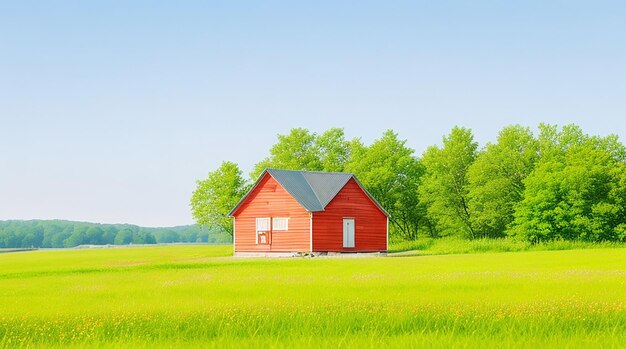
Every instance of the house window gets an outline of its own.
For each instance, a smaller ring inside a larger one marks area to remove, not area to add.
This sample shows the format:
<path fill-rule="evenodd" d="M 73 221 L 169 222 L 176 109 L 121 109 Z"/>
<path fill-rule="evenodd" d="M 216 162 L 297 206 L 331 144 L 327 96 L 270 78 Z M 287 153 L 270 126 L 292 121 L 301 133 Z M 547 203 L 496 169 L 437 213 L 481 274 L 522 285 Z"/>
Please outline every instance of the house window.
<path fill-rule="evenodd" d="M 272 230 L 275 231 L 287 231 L 288 229 L 288 218 L 273 218 L 272 221 Z"/>
<path fill-rule="evenodd" d="M 256 221 L 256 229 L 257 239 L 256 243 L 259 244 L 269 244 L 270 242 L 270 229 L 271 231 L 270 222 L 270 218 L 257 218 Z"/>
<path fill-rule="evenodd" d="M 259 231 L 269 231 L 270 229 L 270 218 L 257 218 L 256 221 L 256 230 Z"/>

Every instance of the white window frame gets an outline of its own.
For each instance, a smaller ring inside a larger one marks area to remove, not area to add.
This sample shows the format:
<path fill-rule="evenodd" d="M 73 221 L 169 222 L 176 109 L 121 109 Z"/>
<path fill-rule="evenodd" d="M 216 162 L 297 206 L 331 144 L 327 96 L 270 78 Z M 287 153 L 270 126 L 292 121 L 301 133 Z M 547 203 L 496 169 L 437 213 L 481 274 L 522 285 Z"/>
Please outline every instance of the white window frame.
<path fill-rule="evenodd" d="M 288 227 L 289 219 L 288 217 L 275 217 L 273 218 L 272 219 L 272 231 L 288 231 Z M 281 226 L 283 221 L 284 223 L 284 227 Z"/>
<path fill-rule="evenodd" d="M 259 242 L 259 235 L 262 233 L 266 233 L 266 235 L 269 240 L 269 234 L 271 231 L 271 218 L 269 217 L 265 217 L 261 218 L 256 218 L 256 243 L 258 246 Z M 268 240 L 265 244 L 269 244 Z M 260 222 L 264 222 L 261 225 Z"/>
<path fill-rule="evenodd" d="M 271 218 L 269 217 L 264 217 L 262 218 L 256 218 L 256 231 L 270 231 L 271 229 Z M 266 224 L 262 224 L 267 226 L 266 227 L 262 226 L 261 226 L 260 222 L 267 222 Z"/>

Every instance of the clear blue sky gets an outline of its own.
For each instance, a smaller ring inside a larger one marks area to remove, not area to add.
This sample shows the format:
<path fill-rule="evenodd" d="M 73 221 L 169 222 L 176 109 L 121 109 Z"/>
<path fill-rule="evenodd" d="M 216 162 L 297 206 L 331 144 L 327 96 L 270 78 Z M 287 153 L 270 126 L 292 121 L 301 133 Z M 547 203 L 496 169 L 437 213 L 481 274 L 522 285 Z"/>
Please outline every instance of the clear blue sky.
<path fill-rule="evenodd" d="M 561 124 L 576 123 L 592 135 L 615 133 L 626 140 L 626 4 L 621 1 L 458 1 L 352 1 L 208 1 L 170 2 L 148 1 L 2 1 L 0 9 L 0 219 L 58 218 L 108 223 L 121 222 L 150 226 L 166 226 L 193 223 L 187 203 L 196 181 L 227 159 L 239 163 L 246 173 L 267 154 L 276 137 L 294 127 L 305 127 L 318 132 L 341 126 L 349 137 L 360 137 L 368 144 L 388 128 L 397 131 L 419 155 L 456 125 L 470 127 L 481 144 L 494 140 L 498 130 L 511 123 L 534 127 L 540 122 Z"/>

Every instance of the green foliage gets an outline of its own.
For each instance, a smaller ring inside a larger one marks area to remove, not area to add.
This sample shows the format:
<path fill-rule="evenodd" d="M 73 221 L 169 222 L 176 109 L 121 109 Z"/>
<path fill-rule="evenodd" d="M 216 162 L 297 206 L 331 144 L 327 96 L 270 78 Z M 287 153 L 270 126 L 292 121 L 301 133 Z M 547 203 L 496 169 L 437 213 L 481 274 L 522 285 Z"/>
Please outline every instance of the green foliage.
<path fill-rule="evenodd" d="M 425 218 L 425 208 L 419 201 L 417 191 L 424 169 L 418 160 L 413 156 L 414 150 L 406 146 L 406 140 L 400 140 L 393 131 L 388 130 L 368 148 L 356 142 L 352 144 L 358 156 L 353 156 L 352 161 L 346 165 L 346 171 L 354 173 L 365 188 L 390 214 L 391 229 L 389 234 L 393 237 L 401 237 L 405 239 L 415 239 Z"/>
<path fill-rule="evenodd" d="M 337 128 L 332 128 L 320 135 L 314 140 L 317 148 L 321 170 L 332 172 L 343 172 L 346 165 L 351 159 L 352 153 L 351 143 L 346 140 L 343 129 Z M 356 140 L 351 141 L 355 142 Z"/>
<path fill-rule="evenodd" d="M 406 141 L 398 139 L 397 135 L 390 130 L 386 132 L 370 146 L 366 146 L 358 139 L 346 141 L 343 129 L 333 128 L 319 135 L 297 127 L 287 135 L 278 135 L 278 141 L 270 150 L 270 156 L 256 165 L 251 177 L 255 180 L 264 169 L 269 167 L 282 169 L 339 172 L 354 172 L 363 185 L 391 215 L 390 220 L 391 225 L 390 234 L 414 240 L 425 218 L 425 206 L 420 204 L 417 194 L 417 188 L 424 169 L 413 155 L 414 151 L 405 145 Z"/>
<path fill-rule="evenodd" d="M 254 169 L 251 175 L 252 180 L 256 180 L 265 168 L 275 168 L 289 170 L 297 170 L 342 172 L 351 155 L 351 150 L 350 143 L 346 141 L 343 129 L 336 128 L 332 128 L 320 135 L 303 128 L 293 128 L 288 135 L 278 135 L 278 142 L 274 144 L 270 150 L 270 157 L 266 158 L 255 165 Z"/>
<path fill-rule="evenodd" d="M 511 236 L 534 243 L 551 240 L 626 241 L 626 150 L 616 136 L 590 137 L 574 124 L 562 128 L 541 124 L 536 138 L 527 127 L 509 126 L 500 131 L 496 142 L 479 150 L 470 129 L 455 127 L 443 139 L 443 146 L 430 146 L 420 159 L 414 156 L 414 151 L 390 129 L 369 146 L 357 139 L 346 141 L 343 129 L 333 128 L 319 135 L 304 128 L 292 129 L 289 134 L 281 135 L 270 150 L 270 156 L 257 164 L 252 174 L 254 181 L 266 167 L 297 170 L 354 172 L 363 185 L 390 214 L 390 238 L 395 239 L 416 240 L 419 234 L 431 237 L 458 236 L 473 239 Z M 233 224 L 225 215 L 245 192 L 245 184 L 236 165 L 225 162 L 227 168 L 216 172 L 214 182 L 200 181 L 192 199 L 192 209 L 199 224 L 209 223 L 230 232 Z M 27 244 L 42 238 L 34 232 L 20 238 L 20 243 Z M 65 238 L 81 239 L 70 231 Z"/>
<path fill-rule="evenodd" d="M 559 131 L 556 126 L 542 125 L 539 139 L 541 155 L 534 170 L 525 180 L 524 199 L 516 206 L 515 217 L 510 234 L 535 242 L 556 239 L 593 241 L 624 240 L 624 227 L 626 223 L 626 189 L 623 185 L 626 174 L 626 150 L 615 136 L 602 137 L 591 137 L 584 134 L 580 128 L 574 125 L 565 126 Z"/>
<path fill-rule="evenodd" d="M 449 135 L 443 137 L 443 147 L 433 146 L 429 147 L 422 156 L 422 163 L 426 169 L 419 191 L 420 198 L 428 207 L 429 220 L 435 226 L 431 230 L 445 235 L 458 234 L 475 239 L 477 235 L 473 227 L 469 205 L 468 180 L 467 171 L 475 160 L 478 145 L 474 140 L 470 129 L 454 127 Z"/>
<path fill-rule="evenodd" d="M 199 225 L 210 227 L 218 227 L 232 236 L 233 232 L 233 224 L 232 219 L 227 215 L 230 211 L 245 194 L 248 188 L 245 181 L 242 176 L 242 172 L 235 163 L 225 161 L 216 171 L 210 172 L 207 179 L 197 181 L 197 186 L 192 195 L 190 202 L 193 217 Z"/>
<path fill-rule="evenodd" d="M 271 147 L 270 152 L 270 157 L 266 158 L 256 165 L 251 176 L 252 180 L 256 180 L 265 168 L 275 168 L 295 170 L 321 170 L 322 167 L 316 142 L 317 135 L 306 129 L 300 128 L 293 128 L 288 135 L 278 135 L 278 142 Z"/>
<path fill-rule="evenodd" d="M 387 258 L 297 258 L 280 260 L 223 258 L 232 254 L 231 246 L 170 246 L 165 247 L 48 251 L 0 254 L 0 277 L 3 295 L 0 299 L 0 348 L 34 347 L 83 348 L 88 347 L 143 348 L 204 347 L 213 348 L 310 347 L 487 348 L 520 347 L 529 348 L 622 347 L 626 340 L 626 290 L 623 286 L 626 261 L 623 248 Z"/>
<path fill-rule="evenodd" d="M 467 173 L 469 206 L 471 214 L 470 218 L 476 237 L 489 237 L 494 238 L 506 236 L 506 228 L 513 221 L 515 205 L 523 198 L 524 190 L 524 180 L 532 171 L 538 155 L 538 145 L 529 128 L 518 126 L 509 126 L 500 131 L 496 144 L 488 144 L 484 150 L 480 152 L 474 162 L 469 168 Z"/>
<path fill-rule="evenodd" d="M 116 235 L 114 240 L 114 244 L 119 245 L 125 245 L 129 244 L 133 242 L 133 235 L 132 231 L 128 228 L 122 228 Z"/>
<path fill-rule="evenodd" d="M 210 227 L 195 225 L 190 225 L 186 226 L 182 226 L 163 228 L 140 228 L 140 230 L 153 236 L 157 243 L 176 243 L 180 242 L 185 243 L 201 243 L 224 244 L 228 244 L 232 243 L 232 236 L 216 227 Z"/>
<path fill-rule="evenodd" d="M 183 242 L 229 243 L 231 239 L 228 235 L 213 228 L 200 227 L 195 225 L 166 228 L 147 228 L 125 224 L 102 224 L 56 220 L 41 220 L 21 221 L 13 220 L 11 221 L 0 221 L 0 248 L 54 248 L 73 247 L 84 244 L 95 245 L 112 245 L 168 243 Z"/>

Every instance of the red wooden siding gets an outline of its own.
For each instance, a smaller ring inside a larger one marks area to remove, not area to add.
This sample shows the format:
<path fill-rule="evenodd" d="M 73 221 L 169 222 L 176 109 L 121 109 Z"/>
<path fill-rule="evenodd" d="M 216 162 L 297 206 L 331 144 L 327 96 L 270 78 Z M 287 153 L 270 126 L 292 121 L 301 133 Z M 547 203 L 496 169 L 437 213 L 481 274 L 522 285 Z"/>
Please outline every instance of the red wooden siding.
<path fill-rule="evenodd" d="M 323 212 L 313 212 L 313 251 L 361 252 L 386 251 L 387 247 L 387 217 L 372 201 L 356 182 L 353 177 L 326 207 Z M 343 218 L 355 218 L 355 248 L 343 248 Z"/>
<path fill-rule="evenodd" d="M 270 175 L 266 173 L 264 177 L 250 194 L 234 213 L 235 221 L 235 252 L 299 252 L 310 251 L 310 220 L 309 213 Z M 256 245 L 256 218 L 267 218 L 266 217 L 289 218 L 287 231 L 273 231 L 270 245 Z"/>

